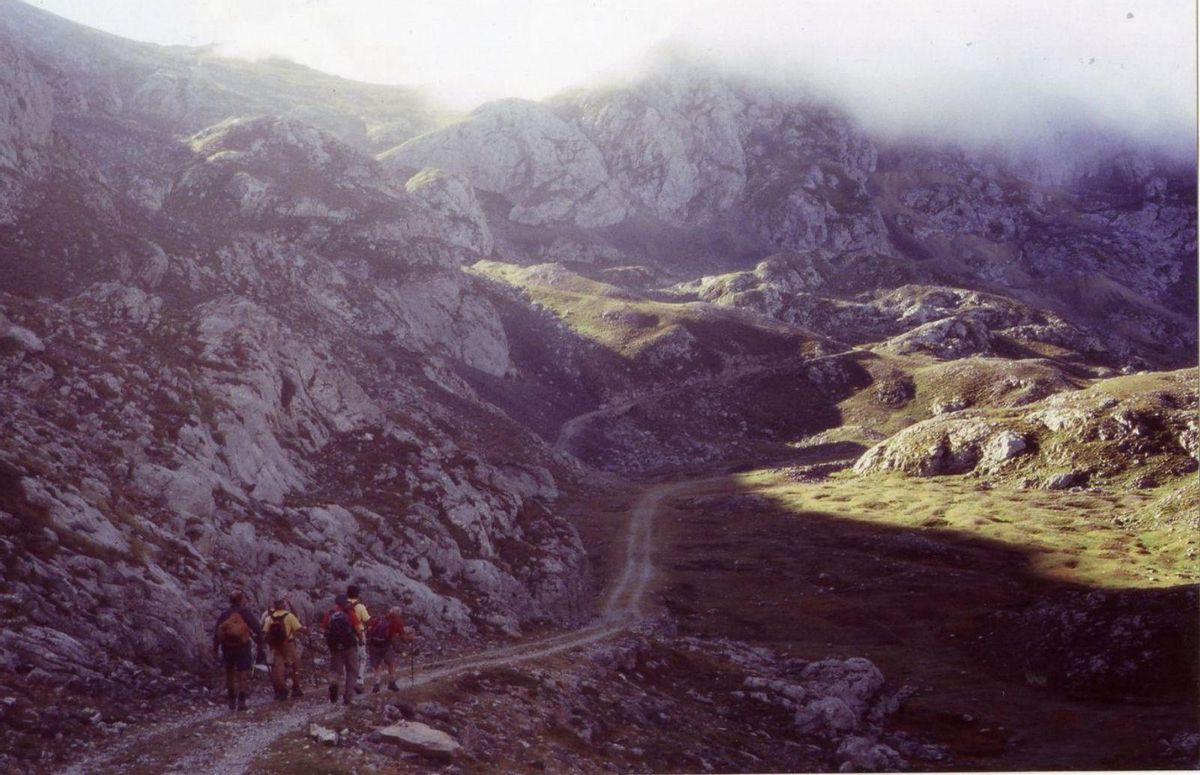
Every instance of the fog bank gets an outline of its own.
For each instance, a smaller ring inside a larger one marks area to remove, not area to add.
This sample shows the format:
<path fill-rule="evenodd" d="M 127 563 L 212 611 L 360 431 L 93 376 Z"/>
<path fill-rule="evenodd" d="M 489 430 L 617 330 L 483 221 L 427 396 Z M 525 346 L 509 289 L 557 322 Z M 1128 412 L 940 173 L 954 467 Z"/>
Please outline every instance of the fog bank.
<path fill-rule="evenodd" d="M 721 0 L 502 0 L 445 0 L 436 4 L 322 0 L 210 0 L 204 3 L 163 0 L 34 0 L 34 5 L 106 31 L 163 44 L 219 44 L 224 52 L 247 57 L 280 56 L 352 79 L 419 86 L 460 110 L 488 99 L 515 96 L 538 99 L 601 74 L 636 76 L 647 51 L 665 45 L 688 50 L 724 67 L 778 81 L 802 83 L 843 103 L 872 131 L 889 136 L 932 136 L 972 143 L 1040 143 L 1046 138 L 1103 125 L 1190 156 L 1195 140 L 1196 104 L 1195 4 L 1186 0 L 969 0 L 746 0 L 736 4 Z"/>

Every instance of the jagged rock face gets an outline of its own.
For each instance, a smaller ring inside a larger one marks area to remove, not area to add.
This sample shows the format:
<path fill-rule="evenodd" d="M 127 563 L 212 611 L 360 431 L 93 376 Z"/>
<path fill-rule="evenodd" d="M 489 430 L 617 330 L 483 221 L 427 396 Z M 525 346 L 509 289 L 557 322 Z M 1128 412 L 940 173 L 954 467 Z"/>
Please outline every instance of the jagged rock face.
<path fill-rule="evenodd" d="M 16 205 L 25 186 L 42 175 L 47 147 L 51 138 L 51 120 L 53 113 L 53 99 L 49 89 L 23 52 L 0 38 L 0 68 L 7 76 L 0 80 L 0 225 L 11 224 L 16 218 Z"/>
<path fill-rule="evenodd" d="M 743 207 L 764 240 L 773 246 L 795 250 L 825 248 L 841 251 L 862 249 L 885 252 L 890 248 L 884 223 L 864 184 L 875 169 L 877 154 L 874 144 L 852 125 L 848 119 L 826 108 L 776 99 L 752 128 L 746 148 L 750 163 L 750 177 Z"/>
<path fill-rule="evenodd" d="M 796 249 L 827 247 L 842 249 L 882 246 L 883 223 L 871 209 L 863 185 L 875 164 L 876 149 L 843 116 L 766 89 L 685 70 L 657 73 L 630 87 L 560 98 L 554 102 L 556 110 L 579 126 L 604 156 L 609 173 L 623 193 L 659 220 L 671 225 L 702 224 L 726 217 L 731 210 L 741 210 L 765 244 Z"/>
<path fill-rule="evenodd" d="M 876 150 L 843 116 L 772 92 L 686 71 L 662 73 L 628 89 L 587 92 L 557 98 L 546 105 L 512 99 L 484 105 L 462 122 L 408 142 L 383 155 L 387 164 L 405 170 L 432 164 L 460 175 L 482 190 L 503 194 L 514 204 L 507 218 L 526 225 L 572 224 L 584 227 L 611 226 L 638 212 L 669 225 L 693 225 L 728 219 L 732 212 L 742 211 L 751 224 L 750 233 L 765 243 L 788 248 L 880 248 L 886 244 L 884 224 L 870 204 L 864 185 L 875 164 Z"/>
<path fill-rule="evenodd" d="M 167 206 L 185 217 L 228 223 L 233 219 L 259 224 L 276 219 L 307 220 L 340 224 L 366 220 L 377 212 L 392 210 L 394 218 L 372 218 L 373 228 L 404 229 L 404 213 L 380 182 L 371 162 L 319 130 L 289 119 L 266 118 L 249 120 L 232 119 L 198 133 L 189 143 L 199 160 L 182 171 Z"/>
<path fill-rule="evenodd" d="M 10 173 L 20 170 L 23 162 L 49 142 L 53 112 L 53 100 L 49 88 L 38 74 L 26 54 L 0 38 L 0 63 L 6 75 L 0 85 L 0 167 Z"/>
<path fill-rule="evenodd" d="M 226 229 L 239 226 L 240 237 L 222 253 L 224 272 L 253 283 L 262 282 L 264 254 L 271 254 L 280 272 L 304 272 L 303 282 L 324 307 L 340 316 L 358 316 L 370 331 L 391 334 L 415 347 L 438 349 L 490 374 L 503 375 L 509 367 L 505 334 L 489 303 L 469 291 L 458 267 L 477 249 L 487 248 L 489 236 L 472 196 L 450 179 L 413 186 L 415 195 L 388 180 L 375 162 L 325 134 L 293 120 L 269 119 L 227 121 L 198 135 L 189 142 L 200 158 L 181 172 L 166 203 L 166 211 Z M 404 282 L 377 282 L 369 290 L 369 298 L 346 298 L 354 276 L 391 275 Z M 285 229 L 286 243 L 242 235 L 261 233 L 265 229 Z M 297 251 L 313 253 L 306 262 L 296 262 Z M 278 285 L 267 276 L 267 286 Z"/>
<path fill-rule="evenodd" d="M 1106 342 L 1106 348 L 1126 359 L 1162 357 L 1173 364 L 1188 362 L 1195 345 L 1194 321 L 1196 226 L 1194 174 L 1174 163 L 1149 156 L 1128 154 L 1101 186 L 1087 177 L 1069 180 L 1064 187 L 1041 187 L 1027 170 L 1019 175 L 998 160 L 954 151 L 891 147 L 872 182 L 894 247 L 913 258 L 934 262 L 959 277 L 960 284 L 998 288 L 1094 329 Z M 1119 146 L 1110 138 L 1095 141 L 1118 155 Z"/>
<path fill-rule="evenodd" d="M 463 177 L 482 190 L 506 195 L 514 204 L 508 218 L 523 224 L 540 225 L 565 222 L 587 227 L 608 226 L 625 218 L 625 206 L 609 180 L 601 153 L 575 128 L 558 118 L 546 106 L 523 100 L 505 100 L 484 105 L 457 125 L 411 140 L 382 156 L 389 167 L 418 169 L 432 165 Z"/>
<path fill-rule="evenodd" d="M 584 94 L 578 101 L 563 99 L 556 108 L 570 117 L 602 152 L 608 170 L 622 191 L 655 217 L 668 223 L 681 224 L 693 218 L 705 220 L 735 204 L 746 182 L 746 158 L 742 144 L 741 120 L 746 105 L 728 90 L 683 79 L 658 78 L 633 89 Z"/>
<path fill-rule="evenodd" d="M 482 209 L 471 186 L 464 181 L 435 168 L 427 168 L 410 177 L 405 184 L 406 192 L 443 217 L 442 229 L 438 232 L 443 239 L 487 257 L 494 247 L 494 241 Z"/>

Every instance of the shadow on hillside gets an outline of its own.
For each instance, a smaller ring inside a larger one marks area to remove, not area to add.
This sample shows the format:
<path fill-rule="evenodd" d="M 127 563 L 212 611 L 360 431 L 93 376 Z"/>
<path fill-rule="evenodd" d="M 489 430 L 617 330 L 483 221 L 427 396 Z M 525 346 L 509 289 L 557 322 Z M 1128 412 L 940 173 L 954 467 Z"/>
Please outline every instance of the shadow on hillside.
<path fill-rule="evenodd" d="M 605 470 L 664 471 L 745 460 L 777 465 L 805 454 L 797 448 L 815 435 L 844 425 L 844 415 L 837 402 L 870 385 L 873 379 L 854 354 L 840 361 L 841 379 L 828 385 L 815 373 L 812 360 L 763 368 L 690 384 L 645 397 L 635 405 L 593 419 L 577 438 L 572 451 L 584 462 Z M 866 450 L 856 445 L 858 454 Z"/>
<path fill-rule="evenodd" d="M 950 745 L 956 769 L 1058 769 L 1180 766 L 1181 761 L 1159 740 L 1197 731 L 1199 611 L 1196 587 L 1113 590 L 1066 583 L 1039 575 L 1031 565 L 1037 550 L 939 528 L 910 529 L 854 520 L 828 511 L 791 512 L 779 501 L 753 493 L 729 477 L 710 480 L 692 497 L 677 502 L 673 517 L 663 519 L 662 599 L 683 633 L 756 642 L 809 660 L 833 656 L 865 656 L 878 664 L 890 681 L 921 689 L 894 721 L 914 734 Z"/>

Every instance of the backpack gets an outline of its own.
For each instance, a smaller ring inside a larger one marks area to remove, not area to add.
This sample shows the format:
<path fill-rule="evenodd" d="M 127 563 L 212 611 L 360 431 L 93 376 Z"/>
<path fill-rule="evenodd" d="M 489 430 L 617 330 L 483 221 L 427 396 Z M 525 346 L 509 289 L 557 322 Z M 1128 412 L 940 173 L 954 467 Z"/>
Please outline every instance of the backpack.
<path fill-rule="evenodd" d="M 250 643 L 252 635 L 249 626 L 242 615 L 238 611 L 234 611 L 218 624 L 217 633 L 218 641 L 223 648 L 231 651 L 243 648 Z"/>
<path fill-rule="evenodd" d="M 357 643 L 357 638 L 354 628 L 345 612 L 339 609 L 332 612 L 326 628 L 326 642 L 331 651 L 341 651 L 355 647 Z"/>
<path fill-rule="evenodd" d="M 369 645 L 379 648 L 383 648 L 387 646 L 391 639 L 391 631 L 390 620 L 387 618 L 377 618 L 372 620 L 369 626 L 367 634 L 367 638 Z"/>
<path fill-rule="evenodd" d="M 286 612 L 282 614 L 271 614 L 270 621 L 266 633 L 266 640 L 267 644 L 274 648 L 282 646 L 287 643 L 287 629 L 285 623 L 286 618 L 288 614 Z"/>

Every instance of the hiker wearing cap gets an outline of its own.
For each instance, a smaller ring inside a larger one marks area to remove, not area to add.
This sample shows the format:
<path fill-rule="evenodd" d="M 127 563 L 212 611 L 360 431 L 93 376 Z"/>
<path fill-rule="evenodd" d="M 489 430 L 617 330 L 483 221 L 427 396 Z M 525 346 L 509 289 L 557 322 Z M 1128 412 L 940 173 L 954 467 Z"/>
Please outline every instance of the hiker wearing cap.
<path fill-rule="evenodd" d="M 366 643 L 368 656 L 374 679 L 373 693 L 378 693 L 381 689 L 381 678 L 386 669 L 389 681 L 386 687 L 392 691 L 397 691 L 396 678 L 396 656 L 394 646 L 398 641 L 412 641 L 415 637 L 405 629 L 401 610 L 397 607 L 392 607 L 384 618 L 374 620 L 367 629 Z"/>
<path fill-rule="evenodd" d="M 370 615 L 365 605 L 360 598 L 360 589 L 358 585 L 348 585 L 346 596 L 358 621 L 358 633 L 361 642 L 365 634 L 365 631 L 371 620 Z M 366 686 L 366 668 L 367 664 L 366 655 L 360 652 L 358 656 L 357 673 L 359 686 Z"/>
<path fill-rule="evenodd" d="M 284 600 L 278 598 L 272 608 L 264 615 L 262 626 L 265 642 L 272 652 L 271 675 L 276 700 L 288 700 L 287 677 L 291 678 L 291 698 L 298 698 L 302 696 L 298 671 L 299 665 L 299 654 L 295 638 L 303 626 Z"/>
<path fill-rule="evenodd" d="M 213 636 L 212 646 L 215 657 L 220 649 L 225 674 L 229 708 L 239 710 L 246 710 L 249 690 L 249 678 L 254 662 L 254 647 L 261 649 L 261 629 L 257 619 L 246 607 L 243 591 L 235 590 L 229 595 L 229 607 L 218 617 Z"/>
<path fill-rule="evenodd" d="M 340 595 L 335 598 L 335 606 L 323 617 L 322 626 L 330 655 L 331 668 L 329 693 L 330 703 L 337 703 L 340 685 L 344 676 L 345 683 L 344 704 L 349 707 L 355 691 L 359 654 L 359 646 L 363 640 L 362 629 L 352 606 L 346 596 Z"/>

